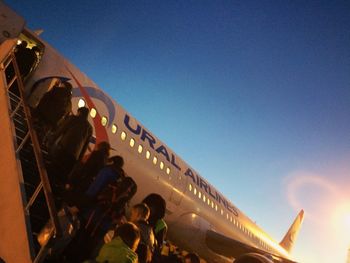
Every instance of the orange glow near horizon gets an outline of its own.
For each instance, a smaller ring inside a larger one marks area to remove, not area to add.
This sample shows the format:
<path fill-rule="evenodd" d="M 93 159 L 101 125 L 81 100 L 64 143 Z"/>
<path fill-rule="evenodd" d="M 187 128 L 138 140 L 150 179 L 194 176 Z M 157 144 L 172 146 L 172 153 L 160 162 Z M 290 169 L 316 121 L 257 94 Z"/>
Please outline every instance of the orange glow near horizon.
<path fill-rule="evenodd" d="M 332 222 L 336 231 L 340 233 L 338 234 L 344 235 L 344 239 L 348 239 L 347 242 L 350 242 L 350 234 L 349 236 L 350 230 L 350 202 L 343 202 L 338 204 L 336 208 L 334 213 Z"/>
<path fill-rule="evenodd" d="M 290 175 L 287 184 L 287 197 L 290 204 L 297 212 L 301 207 L 306 210 L 305 220 L 302 227 L 298 242 L 300 246 L 296 251 L 300 261 L 307 261 L 315 256 L 314 251 L 310 251 L 311 246 L 309 244 L 313 242 L 318 242 L 318 258 L 323 260 L 319 262 L 334 262 L 333 258 L 345 258 L 350 242 L 350 196 L 346 181 L 342 180 L 339 184 L 338 182 L 329 178 L 335 178 L 328 175 L 321 175 L 304 171 L 300 171 Z M 334 177 L 334 170 L 332 174 Z"/>

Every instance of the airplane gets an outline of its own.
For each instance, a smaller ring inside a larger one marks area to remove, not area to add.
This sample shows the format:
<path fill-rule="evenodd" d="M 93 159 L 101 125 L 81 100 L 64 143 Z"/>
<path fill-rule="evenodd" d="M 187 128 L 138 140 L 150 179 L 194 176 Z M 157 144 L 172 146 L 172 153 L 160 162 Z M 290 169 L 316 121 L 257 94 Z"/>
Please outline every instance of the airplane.
<path fill-rule="evenodd" d="M 195 252 L 208 262 L 219 263 L 233 262 L 235 258 L 245 255 L 249 257 L 258 254 L 267 259 L 277 262 L 295 262 L 290 255 L 294 245 L 304 217 L 304 210 L 300 211 L 281 242 L 276 242 L 212 185 L 136 119 L 96 84 L 51 46 L 43 40 L 34 32 L 25 27 L 25 20 L 0 1 L 1 18 L 0 29 L 2 33 L 0 40 L 0 48 L 1 70 L 4 71 L 4 58 L 13 51 L 17 44 L 25 40 L 30 48 L 34 46 L 38 47 L 40 51 L 37 55 L 39 60 L 25 81 L 24 92 L 30 106 L 35 107 L 42 96 L 47 91 L 58 81 L 68 81 L 74 86 L 72 102 L 74 114 L 79 107 L 88 107 L 90 111 L 89 119 L 94 129 L 94 139 L 89 148 L 102 141 L 109 141 L 116 154 L 123 156 L 125 163 L 124 168 L 128 175 L 134 179 L 139 187 L 137 193 L 133 199 L 134 203 L 140 202 L 148 193 L 158 193 L 167 201 L 167 210 L 165 220 L 168 225 L 168 239 L 179 247 L 189 251 Z M 30 228 L 26 229 L 28 237 L 27 244 L 23 245 L 29 252 L 31 261 L 34 257 L 30 232 Z M 4 224 L 0 218 L 0 233 L 6 233 L 0 239 L 0 244 L 5 244 L 9 223 Z M 7 255 L 8 251 L 0 247 L 0 257 Z M 22 215 L 26 225 L 30 224 L 30 220 L 26 214 Z M 1 182 L 0 191 L 5 186 Z M 27 194 L 22 191 L 22 195 Z"/>

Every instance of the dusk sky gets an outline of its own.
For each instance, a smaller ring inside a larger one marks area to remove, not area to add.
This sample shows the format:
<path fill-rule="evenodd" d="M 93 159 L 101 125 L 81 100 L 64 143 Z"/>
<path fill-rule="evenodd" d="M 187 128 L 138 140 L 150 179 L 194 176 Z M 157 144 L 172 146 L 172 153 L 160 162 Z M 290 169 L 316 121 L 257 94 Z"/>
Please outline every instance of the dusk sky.
<path fill-rule="evenodd" d="M 44 29 L 43 38 L 79 68 L 146 127 L 218 189 L 277 241 L 281 240 L 300 209 L 304 208 L 306 217 L 293 253 L 295 259 L 303 263 L 345 263 L 348 248 L 350 244 L 350 1 L 164 1 L 22 1 L 9 0 L 4 1 L 25 18 L 30 29 Z"/>

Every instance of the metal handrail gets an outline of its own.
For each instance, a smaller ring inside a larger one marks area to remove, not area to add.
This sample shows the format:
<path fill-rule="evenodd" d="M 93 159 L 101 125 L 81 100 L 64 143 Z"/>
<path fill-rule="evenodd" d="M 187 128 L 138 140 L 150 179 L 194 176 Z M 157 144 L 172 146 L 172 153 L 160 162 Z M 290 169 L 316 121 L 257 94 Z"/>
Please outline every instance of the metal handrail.
<path fill-rule="evenodd" d="M 26 116 L 26 119 L 29 133 L 32 141 L 34 153 L 44 193 L 50 217 L 55 229 L 55 236 L 62 236 L 62 231 L 58 216 L 57 210 L 55 205 L 51 187 L 48 177 L 43 158 L 39 141 L 35 130 L 32 123 L 31 112 L 25 100 L 24 91 L 24 86 L 21 77 L 17 77 L 20 95 L 23 105 L 24 112 Z M 13 50 L 10 55 L 15 71 L 15 76 L 20 76 L 20 72 L 17 63 Z"/>

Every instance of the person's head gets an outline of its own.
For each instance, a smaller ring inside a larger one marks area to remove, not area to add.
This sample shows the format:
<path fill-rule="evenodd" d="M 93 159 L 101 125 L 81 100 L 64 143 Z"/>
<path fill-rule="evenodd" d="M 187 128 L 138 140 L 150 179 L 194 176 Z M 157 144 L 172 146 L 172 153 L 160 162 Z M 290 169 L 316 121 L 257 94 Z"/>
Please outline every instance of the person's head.
<path fill-rule="evenodd" d="M 149 220 L 151 225 L 153 225 L 160 219 L 164 218 L 166 209 L 166 203 L 164 199 L 158 194 L 154 193 L 150 194 L 142 201 L 142 202 L 148 205 L 150 209 L 150 216 Z"/>
<path fill-rule="evenodd" d="M 97 150 L 104 153 L 104 154 L 108 156 L 109 154 L 109 150 L 110 152 L 111 147 L 109 143 L 110 142 L 104 141 L 100 142 L 97 146 Z"/>
<path fill-rule="evenodd" d="M 149 217 L 150 213 L 150 209 L 149 208 L 146 204 L 142 203 L 140 203 L 135 205 L 134 205 L 131 210 L 130 219 L 131 222 L 136 222 L 140 220 L 142 220 L 147 221 Z"/>
<path fill-rule="evenodd" d="M 78 116 L 82 118 L 87 119 L 89 114 L 89 109 L 86 107 L 79 107 L 77 113 L 78 111 Z"/>
<path fill-rule="evenodd" d="M 200 259 L 198 255 L 194 253 L 191 253 L 187 254 L 184 258 L 184 263 L 200 263 Z"/>
<path fill-rule="evenodd" d="M 120 169 L 122 168 L 124 164 L 124 160 L 123 157 L 119 156 L 114 156 L 110 158 L 111 164 L 114 167 Z"/>
<path fill-rule="evenodd" d="M 63 82 L 58 85 L 63 89 L 63 90 L 66 97 L 70 99 L 72 96 L 72 91 L 73 87 L 72 86 L 69 82 L 65 81 L 67 82 Z"/>
<path fill-rule="evenodd" d="M 40 53 L 40 49 L 36 46 L 33 46 L 32 48 L 32 52 L 33 51 L 39 54 Z"/>
<path fill-rule="evenodd" d="M 23 48 L 27 48 L 28 43 L 26 42 L 28 41 L 21 41 L 20 46 Z"/>
<path fill-rule="evenodd" d="M 119 236 L 128 247 L 134 251 L 136 251 L 138 245 L 140 241 L 140 231 L 138 227 L 134 224 L 130 222 L 123 224 L 116 228 L 116 236 Z"/>
<path fill-rule="evenodd" d="M 73 87 L 71 83 L 67 81 L 65 81 L 61 83 L 61 86 L 71 92 L 72 92 Z"/>

